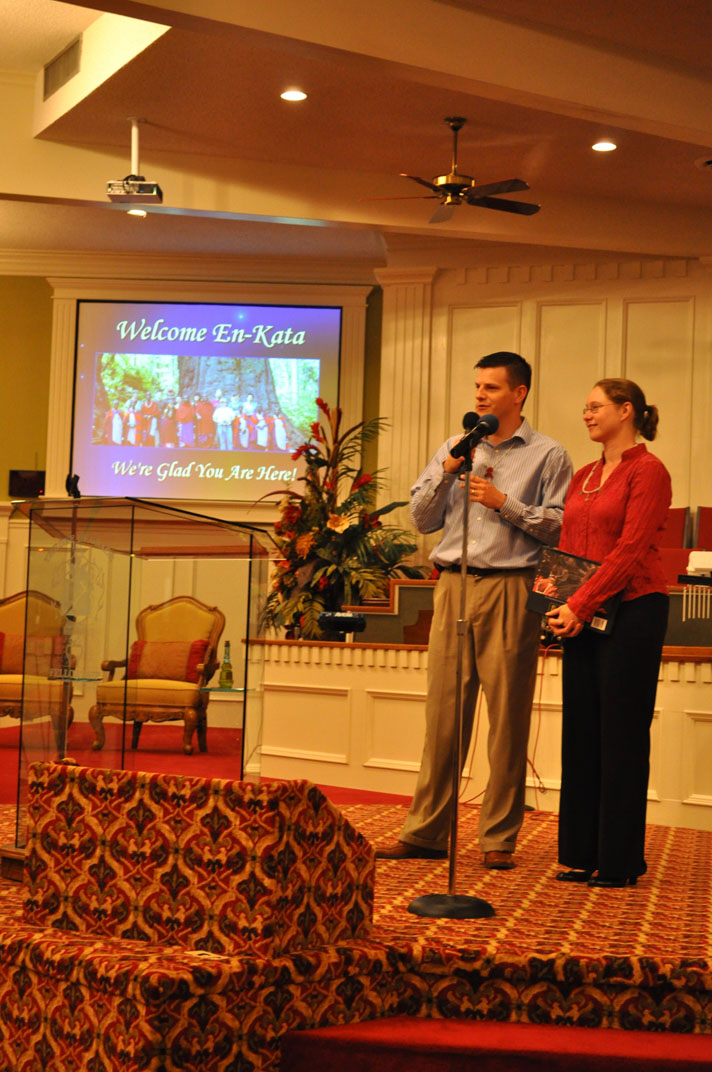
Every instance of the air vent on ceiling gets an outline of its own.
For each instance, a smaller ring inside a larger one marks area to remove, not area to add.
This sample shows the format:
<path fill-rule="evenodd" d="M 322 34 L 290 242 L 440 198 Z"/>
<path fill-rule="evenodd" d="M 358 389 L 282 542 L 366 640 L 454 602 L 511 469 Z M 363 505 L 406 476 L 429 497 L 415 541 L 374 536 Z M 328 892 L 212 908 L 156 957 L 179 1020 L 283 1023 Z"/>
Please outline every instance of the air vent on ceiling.
<path fill-rule="evenodd" d="M 73 41 L 54 58 L 44 66 L 44 96 L 45 100 L 67 83 L 80 70 L 81 48 L 81 35 Z"/>

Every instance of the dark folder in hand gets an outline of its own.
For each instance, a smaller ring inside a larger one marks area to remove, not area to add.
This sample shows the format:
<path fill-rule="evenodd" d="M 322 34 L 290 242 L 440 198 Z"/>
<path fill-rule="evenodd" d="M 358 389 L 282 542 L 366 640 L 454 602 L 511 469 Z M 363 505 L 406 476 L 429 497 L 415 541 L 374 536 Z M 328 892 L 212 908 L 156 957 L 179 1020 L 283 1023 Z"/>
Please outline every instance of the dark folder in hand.
<path fill-rule="evenodd" d="M 527 601 L 527 609 L 543 615 L 549 610 L 566 602 L 598 569 L 600 563 L 548 547 L 543 547 L 536 572 Z M 590 622 L 586 626 L 600 633 L 609 633 L 612 628 L 616 611 L 623 593 L 616 593 L 605 601 L 601 607 L 597 609 Z"/>

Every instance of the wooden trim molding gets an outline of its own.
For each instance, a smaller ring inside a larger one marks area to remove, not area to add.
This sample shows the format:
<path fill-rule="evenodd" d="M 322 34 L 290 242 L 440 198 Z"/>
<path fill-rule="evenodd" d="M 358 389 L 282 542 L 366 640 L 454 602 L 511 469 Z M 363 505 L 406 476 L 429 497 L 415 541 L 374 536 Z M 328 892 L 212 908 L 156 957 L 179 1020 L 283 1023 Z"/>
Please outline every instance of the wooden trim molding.
<path fill-rule="evenodd" d="M 261 645 L 267 648 L 297 651 L 301 648 L 310 649 L 328 649 L 337 651 L 350 650 L 382 650 L 388 652 L 427 652 L 429 646 L 422 644 L 408 644 L 353 642 L 338 642 L 295 639 L 262 639 L 256 638 L 250 641 L 254 645 Z M 674 646 L 663 647 L 662 661 L 702 663 L 712 661 L 712 647 Z M 541 656 L 560 658 L 562 653 L 560 649 L 545 647 L 540 647 Z"/>
<path fill-rule="evenodd" d="M 270 648 L 289 648 L 293 650 L 301 648 L 327 648 L 337 650 L 350 649 L 396 651 L 427 651 L 427 645 L 417 644 L 409 644 L 325 641 L 294 639 L 256 639 L 251 640 L 251 644 L 258 644 Z"/>
<path fill-rule="evenodd" d="M 484 265 L 465 268 L 461 275 L 461 284 L 493 285 L 585 283 L 686 278 L 694 261 L 680 258 L 653 258 L 646 260 L 588 262 L 584 263 L 561 263 L 498 265 Z"/>
<path fill-rule="evenodd" d="M 376 263 L 368 258 L 341 259 L 333 258 L 262 257 L 245 255 L 213 254 L 164 254 L 117 251 L 23 250 L 0 249 L 0 275 L 47 276 L 81 278 L 85 285 L 93 281 L 120 280 L 130 283 L 139 279 L 161 283 L 183 281 L 192 289 L 201 284 L 224 283 L 229 286 L 239 283 L 298 285 L 364 285 L 371 289 L 375 283 L 374 270 Z"/>
<path fill-rule="evenodd" d="M 712 647 L 672 646 L 665 646 L 663 649 L 662 661 L 672 661 L 702 663 L 712 661 Z"/>

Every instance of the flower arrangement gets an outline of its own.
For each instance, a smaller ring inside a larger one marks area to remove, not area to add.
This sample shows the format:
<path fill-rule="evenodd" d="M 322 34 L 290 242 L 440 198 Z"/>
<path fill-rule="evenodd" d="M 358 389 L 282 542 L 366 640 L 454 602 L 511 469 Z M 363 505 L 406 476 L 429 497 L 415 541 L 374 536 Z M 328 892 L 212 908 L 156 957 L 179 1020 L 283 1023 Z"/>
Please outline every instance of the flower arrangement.
<path fill-rule="evenodd" d="M 307 469 L 300 479 L 304 491 L 288 490 L 279 504 L 280 517 L 274 527 L 274 539 L 281 556 L 275 566 L 271 591 L 263 608 L 262 623 L 308 639 L 320 639 L 323 634 L 318 622 L 318 614 L 385 595 L 389 579 L 394 576 L 421 577 L 423 571 L 402 561 L 418 547 L 409 532 L 383 523 L 381 517 L 406 503 L 396 502 L 375 509 L 378 475 L 363 472 L 359 465 L 363 445 L 376 437 L 383 426 L 382 419 L 365 420 L 342 432 L 342 409 L 331 409 L 323 399 L 317 398 L 319 417 L 311 426 L 311 437 L 292 454 L 293 460 L 303 458 Z"/>

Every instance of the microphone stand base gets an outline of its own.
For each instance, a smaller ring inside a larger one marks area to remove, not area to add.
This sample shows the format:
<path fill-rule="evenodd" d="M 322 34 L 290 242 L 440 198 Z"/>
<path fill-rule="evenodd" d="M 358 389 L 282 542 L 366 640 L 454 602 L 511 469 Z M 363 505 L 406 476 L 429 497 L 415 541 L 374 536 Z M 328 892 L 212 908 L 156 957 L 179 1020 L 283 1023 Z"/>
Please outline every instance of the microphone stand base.
<path fill-rule="evenodd" d="M 489 902 L 473 896 L 449 894 L 429 894 L 418 897 L 409 904 L 408 911 L 419 916 L 433 918 L 468 919 L 493 917 L 496 911 Z"/>

